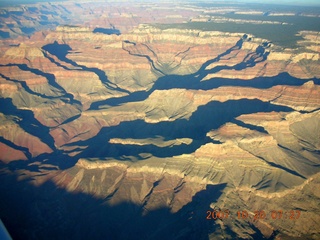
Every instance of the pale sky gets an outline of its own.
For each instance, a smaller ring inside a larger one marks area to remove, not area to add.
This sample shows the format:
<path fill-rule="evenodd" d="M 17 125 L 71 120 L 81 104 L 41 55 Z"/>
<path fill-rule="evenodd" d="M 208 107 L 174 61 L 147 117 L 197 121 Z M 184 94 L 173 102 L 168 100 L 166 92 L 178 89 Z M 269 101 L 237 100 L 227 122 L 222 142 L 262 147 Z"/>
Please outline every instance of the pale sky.
<path fill-rule="evenodd" d="M 253 3 L 272 4 L 277 4 L 305 6 L 315 5 L 320 7 L 320 0 L 216 0 L 219 2 L 230 2 L 249 3 Z M 5 4 L 24 3 L 45 2 L 54 2 L 51 0 L 0 0 L 0 3 Z M 215 1 L 213 0 L 190 0 L 187 2 L 209 2 L 213 3 Z M 139 2 L 148 2 L 148 0 L 135 0 Z M 118 2 L 115 0 L 108 0 L 105 2 Z M 149 0 L 151 2 L 156 2 L 158 1 L 154 0 Z M 134 0 L 128 0 L 131 2 L 136 1 Z M 65 1 L 63 0 L 54 0 L 57 1 Z M 77 2 L 76 0 L 69 0 L 72 1 Z M 160 1 L 157 2 L 159 2 L 163 2 L 164 0 Z M 176 2 L 180 2 L 182 1 L 178 1 Z M 94 0 L 91 1 L 94 2 Z M 101 0 L 98 1 L 101 2 Z M 176 0 L 171 0 L 174 1 Z"/>
<path fill-rule="evenodd" d="M 235 0 L 238 2 L 246 2 L 255 3 L 272 4 L 276 4 L 293 5 L 307 6 L 310 5 L 316 5 L 320 6 L 320 0 Z"/>

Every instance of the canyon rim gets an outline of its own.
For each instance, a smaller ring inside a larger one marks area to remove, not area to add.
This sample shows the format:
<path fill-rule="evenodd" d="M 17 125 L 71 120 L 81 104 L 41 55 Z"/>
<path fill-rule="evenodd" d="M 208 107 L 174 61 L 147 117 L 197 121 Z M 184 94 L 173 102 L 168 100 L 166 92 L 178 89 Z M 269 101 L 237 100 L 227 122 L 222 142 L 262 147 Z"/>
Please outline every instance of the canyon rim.
<path fill-rule="evenodd" d="M 310 7 L 214 2 L 169 2 L 54 1 L 48 2 L 7 4 L 0 9 L 0 217 L 13 239 L 320 239 L 320 234 L 320 44 L 320 7 Z"/>

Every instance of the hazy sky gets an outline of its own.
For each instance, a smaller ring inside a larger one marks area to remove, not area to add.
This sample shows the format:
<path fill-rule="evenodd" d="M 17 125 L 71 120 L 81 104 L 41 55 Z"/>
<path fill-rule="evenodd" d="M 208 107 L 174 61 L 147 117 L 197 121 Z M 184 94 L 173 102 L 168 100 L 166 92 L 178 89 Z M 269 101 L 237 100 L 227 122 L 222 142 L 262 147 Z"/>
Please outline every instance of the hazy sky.
<path fill-rule="evenodd" d="M 297 5 L 301 5 L 304 6 L 311 5 L 315 5 L 320 6 L 320 0 L 217 0 L 220 2 L 233 2 L 246 3 L 244 2 L 253 3 L 274 4 Z M 0 0 L 0 3 L 5 4 L 23 3 L 44 2 L 54 2 L 51 0 Z M 135 1 L 142 2 L 148 2 L 148 0 L 137 0 Z M 202 2 L 214 2 L 214 0 L 212 1 L 206 0 L 202 0 Z M 195 0 L 195 1 L 190 0 L 188 1 L 195 2 L 199 2 L 199 0 Z M 111 1 L 118 2 L 115 0 L 107 0 L 109 2 L 113 2 Z M 135 0 L 130 0 L 128 1 L 132 2 Z M 152 2 L 156 2 L 155 0 L 151 0 Z M 57 1 L 64 1 L 62 0 L 54 0 Z M 164 2 L 164 0 L 160 1 L 158 2 Z M 72 1 L 76 2 L 78 1 L 74 0 Z M 171 0 L 174 1 L 176 0 Z"/>
<path fill-rule="evenodd" d="M 253 3 L 276 4 L 294 5 L 303 5 L 301 6 L 310 5 L 316 5 L 320 6 L 320 0 L 236 0 L 239 2 L 248 2 Z"/>

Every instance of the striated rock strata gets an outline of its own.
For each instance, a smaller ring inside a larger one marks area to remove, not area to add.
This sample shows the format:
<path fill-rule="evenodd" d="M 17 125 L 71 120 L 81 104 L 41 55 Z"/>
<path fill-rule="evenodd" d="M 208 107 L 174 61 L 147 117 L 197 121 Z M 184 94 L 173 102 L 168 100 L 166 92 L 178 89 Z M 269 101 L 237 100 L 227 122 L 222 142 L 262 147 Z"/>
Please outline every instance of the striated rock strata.
<path fill-rule="evenodd" d="M 98 239 L 126 239 L 141 234 L 142 239 L 221 239 L 263 239 L 315 239 L 319 238 L 319 184 L 320 144 L 319 33 L 314 31 L 300 31 L 301 40 L 296 49 L 284 48 L 262 38 L 241 31 L 237 33 L 189 29 L 165 28 L 150 23 L 180 23 L 191 20 L 208 21 L 203 13 L 243 11 L 239 8 L 207 9 L 186 5 L 177 5 L 178 12 L 172 11 L 172 4 L 129 4 L 81 3 L 44 3 L 1 10 L 1 29 L 10 35 L 0 43 L 0 173 L 1 183 L 0 216 L 16 238 L 56 239 L 60 233 L 71 239 L 85 238 Z M 272 210 L 287 212 L 300 211 L 301 217 L 293 219 L 270 219 Z M 230 210 L 230 219 L 206 220 L 207 210 Z M 270 217 L 254 219 L 255 211 L 266 211 Z M 237 218 L 237 211 L 247 211 L 250 218 Z M 16 224 L 17 211 L 28 226 Z M 30 28 L 25 30 L 37 33 L 23 34 L 22 26 Z M 21 194 L 26 197 L 23 203 L 15 194 Z M 221 19 L 233 23 L 230 19 Z"/>

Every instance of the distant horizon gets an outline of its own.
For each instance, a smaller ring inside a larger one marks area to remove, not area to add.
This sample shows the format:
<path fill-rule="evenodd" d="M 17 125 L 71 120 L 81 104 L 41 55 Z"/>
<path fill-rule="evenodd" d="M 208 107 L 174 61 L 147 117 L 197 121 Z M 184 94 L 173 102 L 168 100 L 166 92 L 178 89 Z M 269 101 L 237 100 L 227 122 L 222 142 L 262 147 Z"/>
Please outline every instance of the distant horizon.
<path fill-rule="evenodd" d="M 203 0 L 198 1 L 198 0 L 194 1 L 190 0 L 185 2 L 208 2 L 212 3 L 217 2 L 223 3 L 224 2 L 229 4 L 236 3 L 248 3 L 257 4 L 270 5 L 268 4 L 295 6 L 313 6 L 320 7 L 320 1 L 318 0 L 267 0 L 269 1 L 261 0 L 219 0 L 215 1 Z M 0 6 L 2 6 L 7 5 L 7 6 L 19 4 L 31 4 L 41 2 L 71 2 L 74 0 L 9 0 L 0 0 Z M 170 1 L 166 0 L 162 0 L 158 1 L 154 0 L 128 0 L 130 1 L 122 0 L 118 1 L 112 0 L 107 0 L 104 2 L 184 2 L 180 0 L 174 0 Z M 103 2 L 103 0 L 99 0 L 97 1 L 93 0 L 90 2 Z M 83 0 L 79 0 L 77 1 L 73 1 L 76 2 L 80 2 Z"/>
<path fill-rule="evenodd" d="M 307 1 L 299 0 L 270 0 L 266 1 L 260 0 L 236 0 L 236 2 L 252 3 L 263 4 L 269 4 L 284 5 L 301 6 L 319 6 L 320 8 L 320 1 L 318 0 L 305 0 Z"/>

